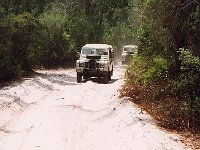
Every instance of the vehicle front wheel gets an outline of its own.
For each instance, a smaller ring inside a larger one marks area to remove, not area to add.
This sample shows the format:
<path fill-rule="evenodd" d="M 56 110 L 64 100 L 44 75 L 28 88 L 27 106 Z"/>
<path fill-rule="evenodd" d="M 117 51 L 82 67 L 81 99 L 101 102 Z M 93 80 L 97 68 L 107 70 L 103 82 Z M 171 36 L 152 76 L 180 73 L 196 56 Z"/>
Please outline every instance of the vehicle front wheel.
<path fill-rule="evenodd" d="M 113 65 L 112 67 L 111 74 L 109 75 L 113 76 Z"/>
<path fill-rule="evenodd" d="M 111 78 L 112 72 L 108 72 L 108 78 L 110 82 L 111 80 Z"/>
<path fill-rule="evenodd" d="M 77 72 L 77 83 L 80 83 L 82 79 L 82 74 Z"/>
<path fill-rule="evenodd" d="M 106 84 L 111 80 L 109 79 L 110 73 L 109 72 L 105 74 L 103 78 L 104 79 L 104 83 L 106 83 Z"/>
<path fill-rule="evenodd" d="M 87 75 L 83 75 L 83 79 L 87 79 L 89 77 Z"/>

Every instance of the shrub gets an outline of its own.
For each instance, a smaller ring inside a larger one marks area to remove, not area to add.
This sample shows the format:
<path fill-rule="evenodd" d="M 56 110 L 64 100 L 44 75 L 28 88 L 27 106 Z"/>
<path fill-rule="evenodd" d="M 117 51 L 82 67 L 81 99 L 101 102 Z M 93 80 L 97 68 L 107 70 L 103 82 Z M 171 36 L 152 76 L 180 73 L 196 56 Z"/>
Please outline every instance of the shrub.
<path fill-rule="evenodd" d="M 188 118 L 188 124 L 195 124 L 200 123 L 200 77 L 200 61 L 199 57 L 195 56 L 192 55 L 191 51 L 190 51 L 187 49 L 181 49 L 181 53 L 180 57 L 181 65 L 180 71 L 181 71 L 179 78 L 175 81 L 174 80 L 173 88 L 173 90 L 172 88 L 174 94 L 179 96 L 185 103 L 185 105 L 183 109 L 183 111 L 186 115 Z"/>
<path fill-rule="evenodd" d="M 144 85 L 146 85 L 153 82 L 158 81 L 162 76 L 166 76 L 168 66 L 167 65 L 167 61 L 163 58 L 159 56 L 156 57 L 151 59 L 152 58 L 146 57 L 142 57 L 137 56 L 133 57 L 129 66 L 128 71 L 129 69 L 129 74 L 128 78 L 132 78 L 133 80 L 133 73 L 130 72 L 134 72 L 135 78 L 134 77 L 135 81 L 136 81 Z"/>

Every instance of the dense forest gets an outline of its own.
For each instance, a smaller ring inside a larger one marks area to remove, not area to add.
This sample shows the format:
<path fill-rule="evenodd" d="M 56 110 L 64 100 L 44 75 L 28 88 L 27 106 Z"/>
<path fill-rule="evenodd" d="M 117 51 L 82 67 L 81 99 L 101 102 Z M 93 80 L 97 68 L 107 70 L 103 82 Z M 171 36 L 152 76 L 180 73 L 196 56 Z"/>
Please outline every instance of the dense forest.
<path fill-rule="evenodd" d="M 193 130 L 199 130 L 200 118 L 200 53 L 199 49 L 200 45 L 200 2 L 196 0 L 117 0 L 48 0 L 0 0 L 0 81 L 3 82 L 21 76 L 24 71 L 28 71 L 41 66 L 46 68 L 62 66 L 66 66 L 75 62 L 76 58 L 76 54 L 85 43 L 108 43 L 113 45 L 115 50 L 115 55 L 120 55 L 121 47 L 126 44 L 137 44 L 139 48 L 137 56 L 133 58 L 128 67 L 126 75 L 127 83 L 122 94 L 128 96 L 132 97 L 134 101 L 140 104 L 165 126 L 182 130 L 186 129 Z"/>
<path fill-rule="evenodd" d="M 22 72 L 26 71 L 30 71 L 34 68 L 42 66 L 46 68 L 50 67 L 65 66 L 75 62 L 76 58 L 76 52 L 79 51 L 82 46 L 87 43 L 110 43 L 119 48 L 123 42 L 133 38 L 131 38 L 133 34 L 130 32 L 131 26 L 128 26 L 129 23 L 128 18 L 130 13 L 128 0 L 125 0 L 117 2 L 114 0 L 103 1 L 97 0 L 1 0 L 0 5 L 0 77 L 0 81 L 4 81 L 21 76 Z"/>
<path fill-rule="evenodd" d="M 137 43 L 139 47 L 138 54 L 132 61 L 127 72 L 128 85 L 124 89 L 124 93 L 122 94 L 128 95 L 134 99 L 134 101 L 141 105 L 155 117 L 164 126 L 173 129 L 194 131 L 195 132 L 200 130 L 200 50 L 199 52 L 200 44 L 200 2 L 196 0 L 189 1 L 185 0 L 142 0 L 138 7 L 139 10 L 137 15 L 138 24 L 134 32 L 137 38 Z"/>

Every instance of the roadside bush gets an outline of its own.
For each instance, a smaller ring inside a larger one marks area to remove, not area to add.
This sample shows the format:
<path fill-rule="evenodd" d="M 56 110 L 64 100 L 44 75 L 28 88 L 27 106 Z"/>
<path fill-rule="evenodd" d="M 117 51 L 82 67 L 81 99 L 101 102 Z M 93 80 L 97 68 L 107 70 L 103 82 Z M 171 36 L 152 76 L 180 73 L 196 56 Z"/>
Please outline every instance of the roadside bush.
<path fill-rule="evenodd" d="M 78 50 L 77 43 L 83 42 L 81 40 L 81 38 L 85 37 L 82 35 L 85 35 L 80 33 L 84 32 L 84 30 L 78 29 L 83 23 L 81 22 L 77 23 L 81 20 L 76 20 L 77 22 L 73 22 L 75 18 L 68 18 L 70 17 L 68 13 L 70 13 L 64 7 L 63 9 L 64 4 L 59 2 L 54 2 L 48 5 L 48 6 L 40 16 L 39 16 L 37 20 L 40 26 L 40 28 L 39 41 L 37 41 L 40 51 L 39 56 L 40 54 L 40 61 L 41 65 L 47 68 L 52 67 L 57 67 L 61 66 L 63 67 L 69 65 L 74 64 L 76 59 L 76 53 L 79 49 Z"/>
<path fill-rule="evenodd" d="M 135 57 L 131 62 L 128 68 L 127 81 L 128 81 L 121 92 L 122 96 L 128 96 L 132 98 L 135 102 L 139 104 L 157 119 L 161 125 L 172 129 L 185 130 L 195 131 L 200 130 L 199 124 L 200 124 L 200 86 L 200 61 L 199 57 L 193 55 L 189 50 L 185 49 L 180 49 L 181 53 L 179 60 L 181 61 L 180 70 L 180 76 L 173 80 L 168 77 L 168 66 L 165 59 L 158 57 L 151 60 L 143 57 Z"/>
<path fill-rule="evenodd" d="M 63 36 L 65 21 L 65 16 L 64 16 L 55 10 L 57 8 L 52 8 L 52 10 L 46 10 L 40 17 L 39 15 L 38 21 L 41 26 L 42 29 L 40 35 L 40 41 L 38 41 L 39 43 L 41 52 L 40 53 L 40 60 L 41 64 L 47 67 L 60 65 L 59 64 L 64 60 L 62 60 L 63 56 L 65 56 L 67 52 L 67 41 L 66 41 L 64 36 Z"/>
<path fill-rule="evenodd" d="M 158 56 L 154 58 L 144 57 L 135 56 L 131 61 L 131 62 L 129 65 L 128 71 L 129 73 L 127 78 L 133 78 L 133 75 L 134 74 L 136 77 L 133 79 L 137 79 L 135 81 L 143 85 L 146 85 L 155 82 L 160 81 L 158 80 L 164 76 L 166 77 L 167 75 L 167 70 L 168 66 L 167 65 L 167 61 L 163 58 L 159 56 Z M 133 72 L 135 73 L 131 73 L 132 72 Z"/>
<path fill-rule="evenodd" d="M 166 75 L 167 65 L 166 60 L 160 57 L 156 57 L 158 58 L 153 58 L 153 62 L 152 63 L 153 65 L 144 72 L 138 80 L 141 83 L 145 85 L 149 83 L 155 82 L 159 80 L 159 79 L 165 75 Z"/>
<path fill-rule="evenodd" d="M 181 53 L 180 57 L 181 65 L 180 71 L 181 71 L 179 78 L 175 81 L 173 83 L 173 93 L 178 96 L 179 96 L 180 99 L 184 101 L 185 105 L 183 109 L 183 111 L 188 120 L 188 128 L 192 127 L 200 129 L 198 126 L 200 123 L 200 76 L 200 61 L 199 57 L 195 56 L 192 55 L 191 51 L 190 51 L 186 49 L 181 49 Z M 192 126 L 189 125 L 192 124 Z"/>
<path fill-rule="evenodd" d="M 33 17 L 32 15 L 28 13 L 24 13 L 17 15 L 12 14 L 8 15 L 4 10 L 1 10 L 2 14 L 1 13 L 0 24 L 0 70 L 1 74 L 0 77 L 0 81 L 2 81 L 9 80 L 13 78 L 20 77 L 22 71 L 27 71 L 31 69 L 30 67 L 30 63 L 31 61 L 28 57 L 30 53 L 29 52 L 31 49 L 31 38 L 30 38 L 33 32 L 34 28 L 34 24 Z"/>

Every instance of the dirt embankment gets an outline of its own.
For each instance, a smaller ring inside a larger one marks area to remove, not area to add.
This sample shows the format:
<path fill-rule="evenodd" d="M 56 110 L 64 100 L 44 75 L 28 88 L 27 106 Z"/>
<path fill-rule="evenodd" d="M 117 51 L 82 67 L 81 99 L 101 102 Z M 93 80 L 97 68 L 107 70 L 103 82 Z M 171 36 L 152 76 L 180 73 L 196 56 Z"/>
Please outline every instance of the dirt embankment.
<path fill-rule="evenodd" d="M 182 109 L 184 108 L 185 103 L 184 103 L 176 97 L 171 96 L 167 95 L 160 97 L 156 97 L 156 92 L 157 94 L 161 87 L 168 87 L 169 82 L 162 82 L 162 81 L 158 83 L 145 86 L 133 82 L 129 82 L 129 80 L 126 80 L 126 82 L 123 86 L 122 90 L 121 91 L 120 97 L 130 97 L 130 101 L 134 102 L 139 107 L 146 111 L 157 121 L 157 125 L 162 128 L 171 132 L 177 133 L 183 137 L 182 141 L 183 140 L 185 144 L 193 149 L 200 149 L 200 136 L 197 130 L 195 130 L 191 128 L 189 123 L 188 122 L 188 117 L 184 114 Z"/>

